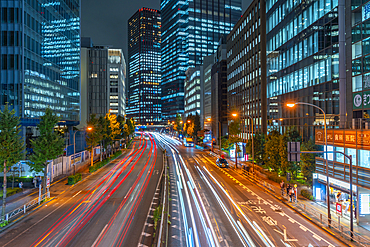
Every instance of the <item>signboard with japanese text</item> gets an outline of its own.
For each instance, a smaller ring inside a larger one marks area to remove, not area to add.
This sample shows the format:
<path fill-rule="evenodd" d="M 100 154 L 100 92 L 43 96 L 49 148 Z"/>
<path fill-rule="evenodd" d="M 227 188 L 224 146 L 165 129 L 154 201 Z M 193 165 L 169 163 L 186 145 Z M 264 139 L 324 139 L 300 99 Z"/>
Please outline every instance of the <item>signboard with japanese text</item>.
<path fill-rule="evenodd" d="M 342 147 L 362 149 L 366 150 L 370 150 L 370 130 L 347 130 L 331 129 L 327 129 L 327 141 L 328 145 L 332 145 Z M 323 129 L 315 129 L 315 143 L 318 145 L 325 145 L 325 137 Z"/>
<path fill-rule="evenodd" d="M 358 93 L 353 93 L 353 109 L 362 109 L 363 105 L 362 98 L 362 93 L 360 92 L 356 92 Z"/>
<path fill-rule="evenodd" d="M 362 99 L 363 108 L 366 109 L 370 108 L 370 91 L 365 91 L 361 94 L 363 94 Z"/>

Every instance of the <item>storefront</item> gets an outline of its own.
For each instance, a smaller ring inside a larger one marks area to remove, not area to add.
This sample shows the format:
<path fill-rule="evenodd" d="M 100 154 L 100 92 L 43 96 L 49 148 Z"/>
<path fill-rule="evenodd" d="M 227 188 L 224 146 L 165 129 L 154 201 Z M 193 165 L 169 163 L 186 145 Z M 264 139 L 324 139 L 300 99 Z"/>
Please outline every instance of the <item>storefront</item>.
<path fill-rule="evenodd" d="M 335 211 L 336 203 L 341 203 L 343 210 L 343 217 L 349 220 L 350 218 L 350 187 L 349 183 L 333 178 L 329 178 L 329 183 L 330 189 L 329 193 L 331 210 Z M 361 225 L 370 225 L 370 190 L 369 190 L 353 185 L 353 209 L 354 221 Z M 313 173 L 313 195 L 318 203 L 320 203 L 326 206 L 326 176 L 321 174 Z"/>

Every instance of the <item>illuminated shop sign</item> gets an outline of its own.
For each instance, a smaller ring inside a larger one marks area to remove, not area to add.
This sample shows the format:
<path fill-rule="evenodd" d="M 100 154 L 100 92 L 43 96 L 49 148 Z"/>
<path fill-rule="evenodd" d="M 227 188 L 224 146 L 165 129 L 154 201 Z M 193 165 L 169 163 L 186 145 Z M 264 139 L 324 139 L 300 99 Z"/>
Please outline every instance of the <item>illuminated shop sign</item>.
<path fill-rule="evenodd" d="M 370 214 L 370 194 L 360 194 L 359 197 L 359 206 L 360 214 L 362 215 L 366 214 Z"/>
<path fill-rule="evenodd" d="M 329 185 L 338 187 L 339 188 L 349 191 L 350 189 L 350 184 L 346 182 L 336 179 L 329 177 Z M 326 184 L 327 178 L 325 175 L 315 173 L 313 177 L 314 179 L 317 178 L 321 181 L 319 182 Z M 356 185 L 352 185 L 353 190 L 354 194 L 357 190 L 357 186 Z"/>
<path fill-rule="evenodd" d="M 337 130 L 333 129 L 331 130 L 327 130 L 327 144 L 336 146 L 366 150 L 370 150 L 370 130 Z M 325 145 L 325 140 L 324 129 L 315 129 L 315 143 L 318 145 Z"/>

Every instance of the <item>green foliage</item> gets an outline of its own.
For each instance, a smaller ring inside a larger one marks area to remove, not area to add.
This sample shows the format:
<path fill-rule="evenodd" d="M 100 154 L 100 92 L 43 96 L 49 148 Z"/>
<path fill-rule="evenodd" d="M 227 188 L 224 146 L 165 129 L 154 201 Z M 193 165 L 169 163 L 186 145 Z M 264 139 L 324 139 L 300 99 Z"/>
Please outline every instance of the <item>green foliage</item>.
<path fill-rule="evenodd" d="M 174 130 L 177 131 L 181 134 L 182 130 L 182 125 L 184 124 L 181 124 L 182 120 L 181 116 L 178 112 L 176 115 L 174 127 Z"/>
<path fill-rule="evenodd" d="M 153 212 L 154 228 L 154 230 L 156 230 L 158 222 L 159 221 L 161 217 L 162 205 L 159 205 Z"/>
<path fill-rule="evenodd" d="M 112 160 L 113 160 L 122 154 L 121 151 L 118 151 L 109 158 L 107 158 L 101 161 L 94 163 L 92 167 L 91 165 L 89 168 L 89 172 L 92 173 L 96 171 L 102 167 L 106 165 Z"/>
<path fill-rule="evenodd" d="M 288 183 L 285 177 L 283 177 L 279 176 L 276 172 L 269 172 L 266 174 L 268 179 L 277 183 L 281 183 L 279 182 L 284 181 L 285 185 L 286 184 Z"/>
<path fill-rule="evenodd" d="M 77 173 L 74 175 L 72 175 L 68 177 L 68 185 L 72 185 L 82 180 L 82 175 L 81 173 Z"/>
<path fill-rule="evenodd" d="M 242 141 L 242 140 L 239 136 L 240 132 L 241 134 L 240 126 L 240 122 L 239 118 L 237 118 L 233 120 L 232 121 L 229 125 L 229 144 L 231 145 Z M 236 145 L 236 152 L 240 152 L 241 151 L 239 145 Z"/>
<path fill-rule="evenodd" d="M 7 188 L 6 197 L 10 197 L 9 196 L 13 195 L 22 191 L 22 189 L 18 187 L 14 187 L 16 188 L 11 189 L 13 188 Z M 3 191 L 0 191 L 0 198 L 4 197 L 3 196 Z"/>
<path fill-rule="evenodd" d="M 229 139 L 227 136 L 223 136 L 222 138 L 221 136 L 221 146 L 222 150 L 229 150 L 230 146 Z"/>
<path fill-rule="evenodd" d="M 312 194 L 309 190 L 303 189 L 301 191 L 301 195 L 306 198 L 310 200 L 314 200 L 314 198 Z"/>
<path fill-rule="evenodd" d="M 308 185 L 312 185 L 312 174 L 314 173 L 315 169 L 315 157 L 319 155 L 318 154 L 310 153 L 304 153 L 306 154 L 301 154 L 301 161 L 300 163 L 301 167 L 301 171 Z M 301 147 L 301 151 L 318 151 L 319 147 L 316 145 L 312 139 L 311 139 L 307 142 L 302 143 Z"/>
<path fill-rule="evenodd" d="M 280 170 L 283 175 L 285 175 L 288 171 L 292 173 L 293 178 L 297 178 L 300 167 L 298 163 L 296 162 L 289 162 L 288 159 L 288 153 L 287 146 L 288 142 L 301 142 L 302 140 L 298 130 L 295 126 L 288 128 L 288 130 L 280 137 L 279 150 L 281 165 L 281 170 Z"/>
<path fill-rule="evenodd" d="M 47 161 L 57 158 L 59 155 L 63 154 L 64 146 L 64 140 L 54 129 L 60 119 L 50 108 L 46 108 L 45 115 L 41 117 L 41 121 L 38 125 L 38 127 L 40 134 L 35 140 L 31 140 L 31 144 L 33 148 L 33 153 L 30 159 L 31 161 L 30 166 L 32 171 L 39 172 L 44 172 L 44 182 L 43 191 L 45 194 L 46 183 L 45 179 L 47 174 Z"/>
<path fill-rule="evenodd" d="M 5 193 L 6 189 L 7 181 L 6 174 L 11 166 L 15 164 L 23 158 L 25 148 L 24 143 L 20 135 L 20 118 L 15 116 L 15 110 L 9 111 L 8 105 L 6 105 L 4 111 L 0 111 L 0 164 L 1 172 L 4 172 L 3 185 L 3 193 Z M 6 194 L 3 199 L 2 206 L 2 217 L 5 217 Z"/>
<path fill-rule="evenodd" d="M 14 177 L 15 182 L 32 183 L 33 181 L 33 177 Z M 0 177 L 0 181 L 3 180 L 3 177 Z"/>
<path fill-rule="evenodd" d="M 253 134 L 255 136 L 250 139 L 248 141 L 246 145 L 246 152 L 249 152 L 247 153 L 252 154 L 252 138 L 253 138 L 254 150 L 254 159 L 257 164 L 259 164 L 263 162 L 264 151 L 266 139 L 264 132 L 259 131 Z"/>
<path fill-rule="evenodd" d="M 193 123 L 194 122 L 193 136 L 196 137 L 199 131 L 201 131 L 201 128 L 200 117 L 197 111 L 195 116 L 194 117 Z"/>
<path fill-rule="evenodd" d="M 87 130 L 86 141 L 86 143 L 89 149 L 91 149 L 99 144 L 100 140 L 101 134 L 99 130 L 99 120 L 94 113 L 90 117 L 89 121 L 87 121 L 87 126 L 92 128 L 92 130 Z"/>
<path fill-rule="evenodd" d="M 10 223 L 7 221 L 3 221 L 0 225 L 0 227 L 3 227 L 8 225 Z"/>
<path fill-rule="evenodd" d="M 270 170 L 279 171 L 280 167 L 280 157 L 279 153 L 280 137 L 280 133 L 276 130 L 272 130 L 269 134 L 266 139 L 264 160 L 265 164 Z"/>

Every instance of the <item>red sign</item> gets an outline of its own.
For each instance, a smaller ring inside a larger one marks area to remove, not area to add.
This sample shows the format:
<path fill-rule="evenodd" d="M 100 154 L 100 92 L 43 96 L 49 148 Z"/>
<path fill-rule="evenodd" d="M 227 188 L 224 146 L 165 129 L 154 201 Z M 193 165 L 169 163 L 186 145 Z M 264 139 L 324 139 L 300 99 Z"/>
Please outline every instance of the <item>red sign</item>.
<path fill-rule="evenodd" d="M 224 159 L 224 154 L 221 154 L 221 158 Z"/>
<path fill-rule="evenodd" d="M 340 203 L 336 203 L 336 211 L 338 215 L 342 216 L 342 204 Z"/>

